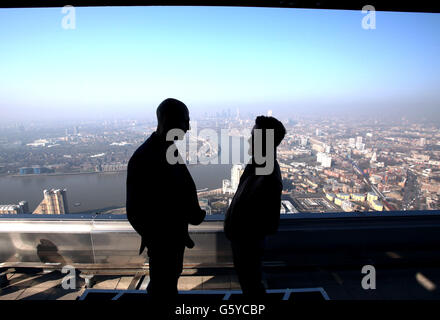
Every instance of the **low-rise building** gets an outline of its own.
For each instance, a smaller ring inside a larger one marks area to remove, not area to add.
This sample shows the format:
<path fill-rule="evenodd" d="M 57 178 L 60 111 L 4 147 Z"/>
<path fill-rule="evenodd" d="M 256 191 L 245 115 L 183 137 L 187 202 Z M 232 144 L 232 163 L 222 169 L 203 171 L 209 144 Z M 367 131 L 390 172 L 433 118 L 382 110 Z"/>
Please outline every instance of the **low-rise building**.
<path fill-rule="evenodd" d="M 346 193 L 340 193 L 336 194 L 337 197 L 344 200 L 348 200 L 350 199 L 350 195 Z"/>
<path fill-rule="evenodd" d="M 371 207 L 376 211 L 383 211 L 383 205 L 380 201 L 376 200 L 373 200 L 371 203 Z"/>
<path fill-rule="evenodd" d="M 356 193 L 352 193 L 351 195 L 351 199 L 355 201 L 364 202 L 366 198 L 365 194 Z"/>

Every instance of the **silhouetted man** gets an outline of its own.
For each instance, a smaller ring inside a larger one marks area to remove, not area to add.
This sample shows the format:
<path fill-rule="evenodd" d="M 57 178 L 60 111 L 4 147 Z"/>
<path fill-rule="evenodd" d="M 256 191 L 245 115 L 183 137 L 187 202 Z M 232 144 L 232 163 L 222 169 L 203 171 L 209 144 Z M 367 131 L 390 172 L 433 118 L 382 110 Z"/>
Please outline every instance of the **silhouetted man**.
<path fill-rule="evenodd" d="M 265 290 L 262 280 L 262 274 L 261 261 L 264 250 L 265 235 L 273 234 L 277 231 L 279 223 L 281 202 L 282 182 L 280 170 L 276 157 L 276 148 L 281 142 L 285 135 L 285 129 L 282 123 L 273 117 L 258 116 L 249 139 L 251 160 L 247 165 L 240 179 L 238 187 L 226 214 L 224 226 L 225 235 L 231 242 L 234 264 L 243 294 L 246 298 L 264 298 Z"/>
<path fill-rule="evenodd" d="M 182 139 L 189 128 L 189 112 L 185 104 L 178 100 L 170 98 L 163 101 L 157 108 L 157 114 L 158 124 L 157 129 L 134 153 L 128 163 L 126 208 L 128 220 L 142 238 L 139 254 L 147 247 L 149 259 L 150 280 L 147 290 L 151 297 L 166 302 L 173 302 L 177 295 L 177 285 L 183 266 L 183 259 L 185 247 L 192 248 L 194 244 L 188 233 L 188 223 L 195 225 L 200 224 L 204 219 L 206 212 L 199 207 L 195 184 L 187 168 L 179 154 L 173 140 Z"/>

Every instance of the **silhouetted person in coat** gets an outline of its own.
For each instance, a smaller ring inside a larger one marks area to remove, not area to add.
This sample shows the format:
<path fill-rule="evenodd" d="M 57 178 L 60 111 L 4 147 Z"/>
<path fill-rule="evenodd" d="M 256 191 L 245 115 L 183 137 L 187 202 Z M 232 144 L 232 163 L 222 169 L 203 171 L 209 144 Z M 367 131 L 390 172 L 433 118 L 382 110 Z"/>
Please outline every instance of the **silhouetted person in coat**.
<path fill-rule="evenodd" d="M 258 116 L 249 139 L 251 160 L 247 165 L 240 179 L 238 187 L 226 214 L 224 225 L 225 236 L 231 241 L 234 265 L 244 297 L 249 298 L 264 298 L 266 293 L 262 280 L 262 272 L 261 261 L 264 250 L 265 236 L 276 233 L 279 223 L 281 202 L 282 182 L 280 170 L 276 157 L 276 148 L 281 142 L 285 135 L 285 129 L 282 123 L 273 117 Z M 266 140 L 266 133 L 269 134 Z"/>
<path fill-rule="evenodd" d="M 150 280 L 147 290 L 149 295 L 157 301 L 168 302 L 173 302 L 177 296 L 177 285 L 183 266 L 183 259 L 185 247 L 192 248 L 194 244 L 188 233 L 188 224 L 199 225 L 205 217 L 206 212 L 199 207 L 195 184 L 187 168 L 179 154 L 173 140 L 182 139 L 189 128 L 189 112 L 185 104 L 178 100 L 170 98 L 165 100 L 157 107 L 158 128 L 134 153 L 128 163 L 126 208 L 128 219 L 133 227 L 142 238 L 139 254 L 147 247 L 149 259 Z M 180 133 L 176 134 L 171 133 L 177 129 Z"/>

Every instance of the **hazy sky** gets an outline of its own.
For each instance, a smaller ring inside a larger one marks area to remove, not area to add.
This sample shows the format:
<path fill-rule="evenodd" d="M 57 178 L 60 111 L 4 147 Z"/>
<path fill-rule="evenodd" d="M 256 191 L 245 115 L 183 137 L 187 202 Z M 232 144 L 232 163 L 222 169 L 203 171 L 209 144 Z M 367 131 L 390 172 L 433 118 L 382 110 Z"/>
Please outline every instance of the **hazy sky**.
<path fill-rule="evenodd" d="M 102 114 L 121 117 L 153 114 L 156 107 L 164 98 L 175 97 L 185 102 L 194 114 L 209 111 L 240 108 L 241 113 L 251 110 L 257 112 L 271 109 L 277 114 L 349 112 L 382 112 L 386 110 L 412 110 L 417 113 L 440 114 L 440 14 L 377 12 L 375 30 L 361 29 L 362 11 L 341 11 L 262 8 L 194 7 L 109 7 L 103 8 L 76 8 L 76 30 L 66 30 L 61 27 L 63 15 L 60 8 L 26 9 L 0 9 L 0 118 L 10 120 L 37 118 L 95 117 Z"/>

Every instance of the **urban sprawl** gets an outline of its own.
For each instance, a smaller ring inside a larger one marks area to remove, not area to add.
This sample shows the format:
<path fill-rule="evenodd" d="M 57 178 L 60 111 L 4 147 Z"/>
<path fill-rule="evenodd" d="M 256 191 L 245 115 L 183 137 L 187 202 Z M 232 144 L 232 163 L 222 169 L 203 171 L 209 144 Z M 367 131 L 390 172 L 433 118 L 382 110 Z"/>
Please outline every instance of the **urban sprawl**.
<path fill-rule="evenodd" d="M 393 120 L 355 119 L 339 117 L 329 118 L 308 117 L 291 119 L 279 117 L 287 128 L 287 135 L 278 148 L 277 159 L 281 169 L 284 188 L 282 198 L 281 214 L 292 214 L 303 212 L 313 213 L 425 210 L 438 210 L 440 189 L 440 132 L 437 126 L 402 118 Z M 27 176 L 31 175 L 52 174 L 105 173 L 126 170 L 128 160 L 137 147 L 155 130 L 155 121 L 116 120 L 112 121 L 92 121 L 49 129 L 36 125 L 10 124 L 1 128 L 0 143 L 0 175 Z M 230 179 L 218 178 L 218 188 L 199 190 L 200 205 L 210 214 L 224 214 L 236 190 L 245 164 L 232 164 Z M 42 190 L 43 200 L 37 208 L 29 208 L 24 198 L 20 204 L 0 204 L 0 214 L 20 213 L 49 214 L 68 214 L 67 195 L 66 189 Z M 232 115 L 230 110 L 220 112 L 197 119 L 198 129 L 208 128 L 218 131 L 227 129 L 230 136 L 245 140 L 244 130 L 250 130 L 254 124 L 253 115 L 242 117 L 238 111 Z M 205 138 L 191 136 L 198 148 L 186 154 L 186 161 L 202 156 L 211 160 L 218 156 L 221 149 Z M 125 213 L 125 208 L 121 209 L 102 213 Z"/>

